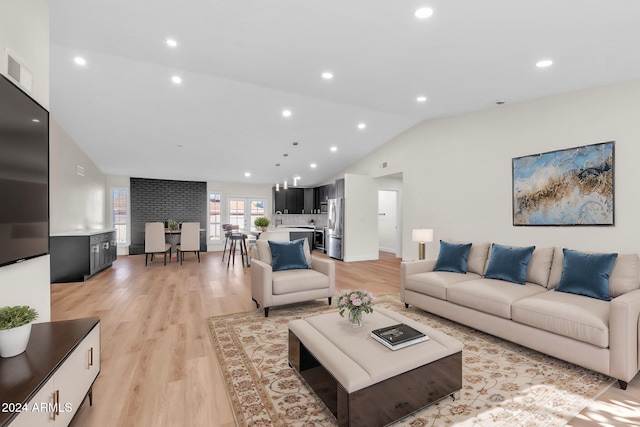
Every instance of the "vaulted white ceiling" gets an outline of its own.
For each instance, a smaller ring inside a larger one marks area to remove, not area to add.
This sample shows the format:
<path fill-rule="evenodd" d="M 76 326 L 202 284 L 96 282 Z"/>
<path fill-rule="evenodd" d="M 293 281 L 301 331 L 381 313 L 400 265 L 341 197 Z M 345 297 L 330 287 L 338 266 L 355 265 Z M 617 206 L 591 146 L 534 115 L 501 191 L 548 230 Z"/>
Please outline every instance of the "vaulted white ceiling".
<path fill-rule="evenodd" d="M 299 175 L 304 186 L 320 183 L 422 120 L 496 107 L 498 99 L 511 103 L 640 77 L 640 1 L 634 0 L 339 0 L 312 1 L 306 0 L 114 0 L 99 2 L 83 0 L 51 1 L 51 114 L 105 174 L 184 180 L 222 181 L 272 184 Z M 433 9 L 432 17 L 420 21 L 413 12 L 424 5 Z M 553 66 L 538 69 L 536 61 L 553 59 Z M 84 67 L 73 62 L 78 55 L 88 62 Z M 168 37 L 177 40 L 177 47 L 166 46 Z M 324 80 L 321 73 L 331 71 L 335 78 Z M 180 76 L 182 83 L 174 84 L 171 77 Z M 286 108 L 293 113 L 288 118 L 281 114 Z M 426 102 L 415 101 L 420 95 L 428 97 Z"/>

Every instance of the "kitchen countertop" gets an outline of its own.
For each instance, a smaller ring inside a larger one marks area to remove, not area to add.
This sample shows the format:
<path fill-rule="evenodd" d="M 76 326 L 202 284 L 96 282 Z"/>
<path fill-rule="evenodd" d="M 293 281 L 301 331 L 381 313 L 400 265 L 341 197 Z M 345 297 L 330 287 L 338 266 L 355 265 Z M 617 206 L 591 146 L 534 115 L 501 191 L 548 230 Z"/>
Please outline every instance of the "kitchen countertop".
<path fill-rule="evenodd" d="M 318 227 L 311 225 L 293 225 L 289 226 L 278 226 L 275 231 L 284 231 L 305 232 L 313 232 L 313 231 L 318 229 L 322 229 L 324 227 Z"/>
<path fill-rule="evenodd" d="M 89 236 L 106 233 L 115 231 L 115 229 L 96 229 L 94 230 L 80 229 L 78 230 L 73 230 L 61 232 L 51 233 L 49 237 L 77 236 Z"/>

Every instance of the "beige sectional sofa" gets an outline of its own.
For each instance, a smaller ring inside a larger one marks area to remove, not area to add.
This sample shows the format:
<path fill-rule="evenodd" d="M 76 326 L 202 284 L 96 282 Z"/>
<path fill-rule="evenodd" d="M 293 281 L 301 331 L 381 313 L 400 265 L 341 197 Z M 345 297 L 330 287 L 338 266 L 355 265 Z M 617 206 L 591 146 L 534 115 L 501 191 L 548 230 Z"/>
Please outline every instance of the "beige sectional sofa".
<path fill-rule="evenodd" d="M 618 379 L 621 388 L 626 390 L 627 384 L 640 370 L 640 259 L 637 254 L 618 255 L 609 277 L 609 301 L 576 294 L 554 291 L 561 278 L 563 267 L 563 250 L 559 248 L 535 248 L 527 267 L 525 284 L 519 284 L 484 277 L 490 258 L 490 243 L 473 243 L 467 256 L 466 274 L 444 271 L 433 271 L 437 260 L 401 262 L 401 299 L 407 307 L 413 305 L 427 311 L 513 342 Z"/>

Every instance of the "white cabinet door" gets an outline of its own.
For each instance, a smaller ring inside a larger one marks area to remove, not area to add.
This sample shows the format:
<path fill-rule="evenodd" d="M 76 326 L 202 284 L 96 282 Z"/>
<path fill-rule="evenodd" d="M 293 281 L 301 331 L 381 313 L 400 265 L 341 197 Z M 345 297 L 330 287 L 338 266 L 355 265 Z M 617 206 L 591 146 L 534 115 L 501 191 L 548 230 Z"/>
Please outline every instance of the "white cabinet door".
<path fill-rule="evenodd" d="M 51 427 L 55 426 L 55 422 L 51 410 L 54 404 L 54 380 L 52 377 L 30 401 L 27 406 L 27 410 L 20 413 L 9 426 L 11 427 Z"/>
<path fill-rule="evenodd" d="M 59 393 L 59 415 L 56 415 L 56 427 L 61 426 L 67 426 L 82 402 L 97 375 L 99 371 L 100 351 L 100 324 L 98 323 L 89 334 L 78 346 L 59 369 L 54 376 L 54 382 L 55 388 Z"/>

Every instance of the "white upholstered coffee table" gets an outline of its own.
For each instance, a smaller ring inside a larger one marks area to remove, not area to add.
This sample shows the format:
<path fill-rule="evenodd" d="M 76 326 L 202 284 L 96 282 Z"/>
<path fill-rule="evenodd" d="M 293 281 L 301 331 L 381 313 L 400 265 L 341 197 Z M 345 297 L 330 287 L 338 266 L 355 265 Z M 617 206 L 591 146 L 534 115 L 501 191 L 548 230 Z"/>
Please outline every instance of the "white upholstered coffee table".
<path fill-rule="evenodd" d="M 337 418 L 338 426 L 371 426 L 387 424 L 450 395 L 454 395 L 462 386 L 462 343 L 443 333 L 384 308 L 376 308 L 374 313 L 367 315 L 363 328 L 352 328 L 347 320 L 342 318 L 335 312 L 289 322 L 289 361 Z M 375 329 L 393 325 L 398 323 L 405 323 L 429 336 L 430 340 L 394 351 L 387 348 L 370 337 L 370 332 Z"/>

